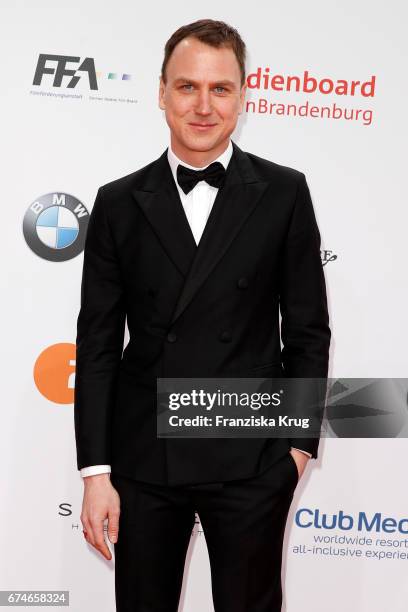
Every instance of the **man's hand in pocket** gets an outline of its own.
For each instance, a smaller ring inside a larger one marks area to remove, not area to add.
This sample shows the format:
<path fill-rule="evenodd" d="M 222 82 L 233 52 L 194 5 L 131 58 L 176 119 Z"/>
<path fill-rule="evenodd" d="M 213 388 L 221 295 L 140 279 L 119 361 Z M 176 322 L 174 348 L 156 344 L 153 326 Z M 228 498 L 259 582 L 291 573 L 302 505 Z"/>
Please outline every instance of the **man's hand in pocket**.
<path fill-rule="evenodd" d="M 310 458 L 310 457 L 301 451 L 292 447 L 290 450 L 290 452 L 296 464 L 298 471 L 299 479 L 299 481 L 302 475 Z"/>

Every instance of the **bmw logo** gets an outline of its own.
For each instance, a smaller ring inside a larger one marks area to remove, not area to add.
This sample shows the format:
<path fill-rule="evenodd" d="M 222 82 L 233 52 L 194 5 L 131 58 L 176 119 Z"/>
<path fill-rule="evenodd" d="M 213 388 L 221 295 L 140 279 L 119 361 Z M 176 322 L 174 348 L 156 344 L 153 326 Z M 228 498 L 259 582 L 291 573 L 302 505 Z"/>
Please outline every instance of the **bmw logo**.
<path fill-rule="evenodd" d="M 32 251 L 42 258 L 51 261 L 65 261 L 73 258 L 83 251 L 89 218 L 89 212 L 80 200 L 70 194 L 62 192 L 52 192 L 39 197 L 31 204 L 25 214 L 23 222 L 23 231 L 26 242 Z"/>

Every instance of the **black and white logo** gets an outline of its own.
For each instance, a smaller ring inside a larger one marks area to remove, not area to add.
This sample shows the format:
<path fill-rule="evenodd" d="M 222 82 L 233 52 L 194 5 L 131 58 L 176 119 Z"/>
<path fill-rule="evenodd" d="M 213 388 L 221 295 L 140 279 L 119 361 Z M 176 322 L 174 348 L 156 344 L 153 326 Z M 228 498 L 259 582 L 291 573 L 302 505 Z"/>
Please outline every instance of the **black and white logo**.
<path fill-rule="evenodd" d="M 38 86 L 42 84 L 43 75 L 53 75 L 53 87 L 62 87 L 63 78 L 71 78 L 66 86 L 68 88 L 75 88 L 82 77 L 87 74 L 89 82 L 89 86 L 92 91 L 98 89 L 94 59 L 88 57 L 82 60 L 79 56 L 67 56 L 41 53 L 39 56 L 34 77 L 33 84 Z M 81 64 L 73 68 L 68 68 L 67 63 Z"/>
<path fill-rule="evenodd" d="M 324 266 L 328 264 L 329 262 L 337 260 L 337 254 L 334 254 L 333 251 L 329 250 L 321 250 L 321 255 L 322 265 Z"/>
<path fill-rule="evenodd" d="M 73 195 L 61 192 L 52 192 L 39 197 L 30 205 L 24 217 L 23 226 L 24 237 L 31 250 L 39 256 L 50 261 L 65 261 L 73 258 L 83 251 L 89 218 L 89 213 L 85 206 Z"/>

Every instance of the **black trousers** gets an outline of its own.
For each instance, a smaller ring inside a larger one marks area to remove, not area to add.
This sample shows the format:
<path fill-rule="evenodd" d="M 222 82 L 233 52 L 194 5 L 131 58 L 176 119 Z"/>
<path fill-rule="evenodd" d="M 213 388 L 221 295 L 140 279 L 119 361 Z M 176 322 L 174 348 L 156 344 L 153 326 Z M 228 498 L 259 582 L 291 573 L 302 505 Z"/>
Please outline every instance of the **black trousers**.
<path fill-rule="evenodd" d="M 217 484 L 169 487 L 142 483 L 115 473 L 110 474 L 112 483 L 120 495 L 121 505 L 118 542 L 114 545 L 115 559 L 115 588 L 117 612 L 177 612 L 182 585 L 185 560 L 197 512 L 204 532 L 210 560 L 212 592 L 215 612 L 280 612 L 282 603 L 281 569 L 283 540 L 288 512 L 298 480 L 297 465 L 289 452 L 256 477 Z"/>

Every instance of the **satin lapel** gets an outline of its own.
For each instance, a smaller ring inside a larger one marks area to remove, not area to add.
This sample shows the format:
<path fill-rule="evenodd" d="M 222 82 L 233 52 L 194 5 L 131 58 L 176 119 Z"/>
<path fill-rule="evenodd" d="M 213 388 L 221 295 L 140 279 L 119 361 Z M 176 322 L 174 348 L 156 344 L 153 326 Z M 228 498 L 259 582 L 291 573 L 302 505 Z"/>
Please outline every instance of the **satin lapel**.
<path fill-rule="evenodd" d="M 189 304 L 208 276 L 221 259 L 256 206 L 267 186 L 267 182 L 260 181 L 254 172 L 248 156 L 233 143 L 234 151 L 227 169 L 225 184 L 218 192 L 204 230 L 175 308 L 171 323 L 175 322 Z"/>
<path fill-rule="evenodd" d="M 134 197 L 156 234 L 166 252 L 182 275 L 186 277 L 196 253 L 197 247 L 186 216 L 168 163 L 166 150 L 157 161 L 153 164 L 145 183 L 132 191 Z"/>

